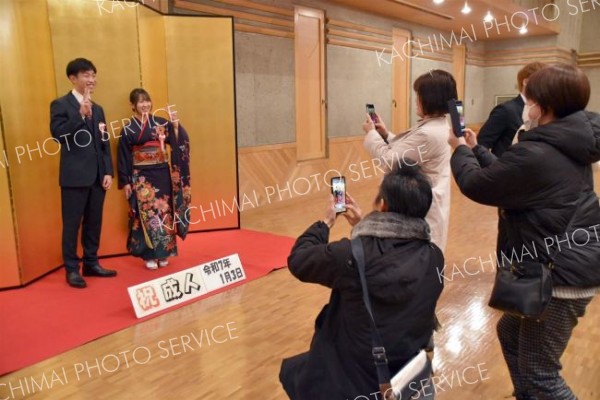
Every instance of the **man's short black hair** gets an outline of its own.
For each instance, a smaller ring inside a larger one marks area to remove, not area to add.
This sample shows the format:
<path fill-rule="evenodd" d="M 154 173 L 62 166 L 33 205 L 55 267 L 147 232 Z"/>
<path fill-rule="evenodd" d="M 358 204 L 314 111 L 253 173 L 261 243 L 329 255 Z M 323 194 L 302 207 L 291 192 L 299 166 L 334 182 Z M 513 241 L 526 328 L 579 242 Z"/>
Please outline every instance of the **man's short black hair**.
<path fill-rule="evenodd" d="M 388 211 L 406 215 L 415 218 L 425 218 L 433 200 L 433 194 L 429 180 L 418 165 L 413 161 L 406 159 L 396 164 L 392 170 L 386 174 L 379 188 L 379 198 L 384 199 L 388 207 Z"/>
<path fill-rule="evenodd" d="M 414 162 L 408 159 L 402 161 L 395 165 L 393 169 L 385 175 L 379 190 L 379 198 L 384 199 L 388 207 L 388 211 L 402 214 L 410 217 L 419 218 L 425 218 L 432 204 L 432 189 L 431 184 L 427 176 L 422 172 L 421 167 Z"/>
<path fill-rule="evenodd" d="M 97 72 L 96 68 L 91 61 L 84 58 L 78 58 L 69 62 L 66 68 L 67 77 L 70 77 L 71 75 L 76 76 L 80 73 L 85 72 L 92 71 L 95 73 Z"/>

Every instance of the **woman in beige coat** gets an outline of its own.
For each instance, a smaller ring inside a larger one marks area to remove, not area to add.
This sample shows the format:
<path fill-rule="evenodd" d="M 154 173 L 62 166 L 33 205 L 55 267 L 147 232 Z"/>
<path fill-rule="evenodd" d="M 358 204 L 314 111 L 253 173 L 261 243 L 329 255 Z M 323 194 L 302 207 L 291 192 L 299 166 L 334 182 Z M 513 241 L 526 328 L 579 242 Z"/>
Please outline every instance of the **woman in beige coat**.
<path fill-rule="evenodd" d="M 420 165 L 423 171 L 431 181 L 433 192 L 433 202 L 426 219 L 430 226 L 432 240 L 443 252 L 446 246 L 450 208 L 450 184 L 451 174 L 449 161 L 451 154 L 450 148 L 447 141 L 449 126 L 445 115 L 448 111 L 448 100 L 457 98 L 456 83 L 451 74 L 442 70 L 433 70 L 417 78 L 413 85 L 416 95 L 417 115 L 421 118 L 415 126 L 404 132 L 395 135 L 388 131 L 382 119 L 377 115 L 378 122 L 374 122 L 369 116 L 363 125 L 366 136 L 364 140 L 365 149 L 370 153 L 371 157 L 381 159 L 381 164 L 390 167 L 401 161 L 412 162 Z"/>

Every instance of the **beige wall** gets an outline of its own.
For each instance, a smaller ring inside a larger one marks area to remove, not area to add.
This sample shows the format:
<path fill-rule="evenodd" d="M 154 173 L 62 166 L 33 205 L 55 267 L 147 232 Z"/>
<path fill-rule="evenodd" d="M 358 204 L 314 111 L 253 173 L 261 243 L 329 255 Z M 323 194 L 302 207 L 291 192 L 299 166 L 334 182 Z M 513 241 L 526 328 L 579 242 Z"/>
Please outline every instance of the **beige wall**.
<path fill-rule="evenodd" d="M 295 142 L 294 68 L 294 43 L 292 38 L 278 37 L 237 31 L 235 35 L 236 103 L 239 148 Z M 391 126 L 392 96 L 392 65 L 378 61 L 375 51 L 328 44 L 326 48 L 327 122 L 327 137 L 344 137 L 362 134 L 361 126 L 366 103 L 373 103 L 386 122 Z M 259 0 L 254 2 L 291 10 L 295 4 L 325 10 L 327 18 L 334 19 L 384 30 L 391 35 L 393 27 L 408 29 L 413 36 L 426 37 L 439 33 L 434 29 L 353 10 L 328 1 L 302 0 Z M 432 68 L 442 68 L 451 72 L 451 63 L 419 58 L 414 58 L 411 80 Z M 225 4 L 202 0 L 188 0 L 198 4 L 217 6 L 226 9 L 233 8 Z M 416 121 L 415 107 L 411 92 L 411 125 Z M 191 11 L 175 8 L 174 12 L 187 14 Z M 242 18 L 236 22 L 254 24 Z M 390 60 L 391 54 L 386 54 L 385 59 Z"/>
<path fill-rule="evenodd" d="M 591 6 L 585 2 L 571 1 L 567 3 L 566 1 L 560 1 L 556 3 L 560 8 L 560 15 L 558 21 L 560 23 L 561 31 L 557 38 L 557 46 L 571 50 L 576 50 L 579 48 L 579 44 L 582 28 L 582 21 L 584 16 L 590 13 Z"/>
<path fill-rule="evenodd" d="M 292 39 L 275 37 L 252 33 L 235 32 L 235 58 L 236 80 L 238 147 L 244 147 L 293 142 L 295 138 L 294 110 L 294 43 Z"/>
<path fill-rule="evenodd" d="M 596 53 L 596 56 L 600 56 L 600 42 L 599 38 L 600 24 L 600 9 L 595 12 L 588 12 L 583 15 L 582 30 L 579 48 L 580 53 Z M 584 69 L 590 81 L 592 88 L 592 94 L 588 106 L 588 110 L 600 112 L 600 66 L 593 67 L 589 67 Z"/>
<path fill-rule="evenodd" d="M 502 95 L 515 95 L 519 93 L 517 83 L 517 74 L 521 66 L 507 66 L 503 67 L 490 67 L 484 68 L 484 96 L 482 104 L 482 110 L 485 114 L 481 122 L 485 121 L 491 110 L 495 104 L 495 96 Z"/>
<path fill-rule="evenodd" d="M 293 39 L 236 31 L 236 77 L 238 132 L 238 148 L 294 142 L 294 102 Z M 495 96 L 517 94 L 516 73 L 525 63 L 536 60 L 536 55 L 527 51 L 531 49 L 549 49 L 546 59 L 553 61 L 557 49 L 588 51 L 598 51 L 600 44 L 597 35 L 600 18 L 600 8 L 593 12 L 589 4 L 573 8 L 574 3 L 561 0 L 558 4 L 560 11 L 557 21 L 561 27 L 561 34 L 553 36 L 528 37 L 490 42 L 467 42 L 467 47 L 488 54 L 497 52 L 522 50 L 524 55 L 508 61 L 503 65 L 468 63 L 466 68 L 465 105 L 466 118 L 469 123 L 484 122 L 495 103 Z M 365 102 L 373 102 L 386 121 L 390 120 L 391 108 L 391 65 L 379 64 L 373 51 L 328 44 L 326 53 L 328 111 L 327 120 L 327 133 L 329 137 L 360 135 L 360 122 Z M 409 29 L 414 37 L 426 38 L 431 35 L 443 33 L 435 29 L 350 9 L 330 1 L 304 0 L 255 0 L 256 3 L 292 10 L 296 4 L 325 10 L 327 18 L 368 26 L 391 32 L 393 27 Z M 432 68 L 440 68 L 451 71 L 451 63 L 417 57 L 412 60 L 411 80 Z M 528 8 L 541 7 L 549 2 L 545 0 L 517 0 L 516 3 Z M 216 5 L 223 8 L 234 8 L 223 3 L 205 0 L 190 0 L 199 4 Z M 411 89 L 410 112 L 411 125 L 416 121 L 414 98 Z M 595 70 L 588 67 L 593 88 L 600 87 Z M 264 119 L 265 112 L 270 115 Z"/>
<path fill-rule="evenodd" d="M 379 66 L 371 51 L 337 46 L 328 46 L 327 53 L 328 137 L 336 137 L 358 135 L 363 135 L 361 125 L 365 118 L 365 103 L 372 103 L 384 121 L 391 126 L 392 76 L 391 65 L 383 63 Z"/>
<path fill-rule="evenodd" d="M 590 81 L 592 89 L 590 100 L 587 109 L 593 111 L 600 113 L 600 67 L 596 67 L 592 68 L 588 68 L 584 69 Z"/>
<path fill-rule="evenodd" d="M 579 51 L 583 53 L 588 52 L 600 52 L 600 38 L 599 34 L 600 28 L 600 8 L 595 12 L 588 12 L 583 14 L 583 18 L 581 36 L 579 46 Z"/>
<path fill-rule="evenodd" d="M 465 96 L 463 100 L 464 108 L 465 120 L 467 124 L 482 122 L 487 116 L 487 111 L 489 108 L 489 104 L 484 103 L 485 98 L 484 94 L 485 80 L 485 68 L 483 67 L 471 65 L 466 65 L 465 83 Z"/>
<path fill-rule="evenodd" d="M 561 31 L 559 35 L 554 36 L 512 39 L 485 43 L 485 49 L 488 54 L 497 51 L 524 49 L 557 48 L 569 51 L 590 52 L 600 52 L 600 43 L 598 36 L 600 21 L 600 7 L 593 10 L 591 2 L 565 1 L 556 2 L 560 9 L 560 14 L 557 20 L 560 24 Z M 537 57 L 533 56 L 528 59 L 524 59 L 519 65 L 496 67 L 485 67 L 484 72 L 484 92 L 483 112 L 488 114 L 494 104 L 494 96 L 500 94 L 517 93 L 516 84 L 516 75 L 523 63 L 535 61 Z M 590 80 L 592 88 L 592 94 L 588 110 L 600 110 L 600 72 L 599 67 L 590 67 L 584 69 Z M 517 3 L 527 7 L 542 6 L 543 1 L 521 0 Z"/>

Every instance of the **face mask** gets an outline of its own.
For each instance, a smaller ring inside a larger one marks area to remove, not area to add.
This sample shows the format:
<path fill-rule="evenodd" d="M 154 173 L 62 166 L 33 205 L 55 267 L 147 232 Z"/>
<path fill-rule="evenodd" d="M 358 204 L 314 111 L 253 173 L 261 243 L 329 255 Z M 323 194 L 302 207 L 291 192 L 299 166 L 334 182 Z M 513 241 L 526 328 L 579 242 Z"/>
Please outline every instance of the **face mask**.
<path fill-rule="evenodd" d="M 539 119 L 532 119 L 534 120 L 529 119 L 529 112 L 532 107 L 526 104 L 525 104 L 522 115 L 523 123 L 523 129 L 527 131 L 536 128 L 539 124 Z"/>
<path fill-rule="evenodd" d="M 539 126 L 539 120 L 535 119 L 537 120 L 528 120 L 524 122 L 524 130 L 528 131 L 533 129 Z"/>

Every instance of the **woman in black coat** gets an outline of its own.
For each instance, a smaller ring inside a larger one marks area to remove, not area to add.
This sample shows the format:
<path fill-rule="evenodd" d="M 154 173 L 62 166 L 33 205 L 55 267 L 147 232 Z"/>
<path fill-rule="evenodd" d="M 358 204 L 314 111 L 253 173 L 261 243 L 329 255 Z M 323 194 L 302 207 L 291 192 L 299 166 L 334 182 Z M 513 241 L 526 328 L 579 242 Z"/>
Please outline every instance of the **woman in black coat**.
<path fill-rule="evenodd" d="M 421 350 L 427 346 L 435 325 L 434 313 L 443 285 L 439 272 L 443 270 L 444 258 L 439 248 L 430 242 L 429 226 L 424 219 L 432 202 L 431 185 L 418 166 L 400 164 L 385 176 L 374 204 L 374 211 L 361 219 L 360 210 L 350 197 L 347 198 L 347 219 L 353 226 L 352 237 L 360 237 L 364 248 L 366 277 L 376 323 L 388 356 L 390 370 L 393 375 Z M 372 398 L 378 390 L 377 374 L 372 355 L 371 328 L 362 296 L 361 286 L 349 239 L 328 243 L 329 231 L 335 221 L 336 213 L 331 198 L 325 219 L 313 224 L 297 240 L 288 259 L 289 270 L 301 281 L 321 284 L 332 289 L 329 302 L 322 310 L 315 321 L 315 332 L 308 352 L 283 360 L 279 379 L 291 400 L 303 400 Z"/>
<path fill-rule="evenodd" d="M 564 64 L 559 64 L 539 70 L 531 76 L 525 89 L 530 117 L 539 126 L 519 134 L 519 142 L 511 147 L 497 159 L 480 146 L 476 146 L 474 134 L 468 130 L 465 138 L 458 139 L 451 133 L 449 142 L 455 150 L 451 160 L 452 171 L 460 190 L 469 198 L 479 203 L 501 208 L 502 223 L 507 227 L 507 238 L 498 261 L 501 265 L 506 266 L 515 261 L 532 260 L 548 263 L 555 253 L 552 272 L 553 290 L 552 297 L 543 319 L 539 321 L 504 314 L 497 325 L 497 332 L 514 387 L 514 394 L 518 400 L 535 399 L 572 400 L 577 399 L 560 374 L 560 359 L 569 341 L 574 327 L 595 294 L 600 291 L 600 207 L 594 189 L 592 164 L 600 159 L 600 115 L 584 111 L 590 96 L 590 84 L 584 73 L 576 67 Z"/>

